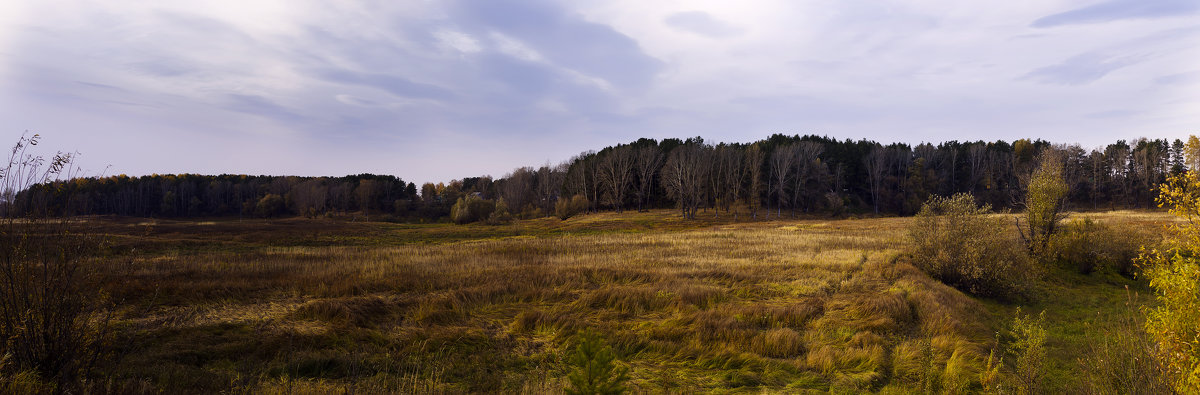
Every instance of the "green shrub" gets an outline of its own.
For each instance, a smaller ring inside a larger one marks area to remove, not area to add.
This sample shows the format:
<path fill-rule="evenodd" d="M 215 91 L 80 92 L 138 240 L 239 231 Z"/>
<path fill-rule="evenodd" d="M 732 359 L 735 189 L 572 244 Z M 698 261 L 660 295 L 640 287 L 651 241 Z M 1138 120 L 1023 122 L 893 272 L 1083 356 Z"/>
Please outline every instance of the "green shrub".
<path fill-rule="evenodd" d="M 1011 328 L 1014 339 L 1010 350 L 1015 362 L 1013 379 L 1016 392 L 1020 394 L 1040 394 L 1045 392 L 1042 384 L 1045 374 L 1045 365 L 1047 358 L 1045 345 L 1047 334 L 1044 324 L 1044 311 L 1036 317 L 1030 316 L 1023 316 L 1018 308 Z"/>
<path fill-rule="evenodd" d="M 996 343 L 987 358 L 985 367 L 979 374 L 979 382 L 984 393 L 1003 394 L 1009 393 L 1022 394 L 1044 394 L 1043 382 L 1045 378 L 1047 357 L 1046 348 L 1047 331 L 1045 327 L 1044 311 L 1035 317 L 1023 315 L 1018 306 L 1013 320 L 1008 327 L 1004 337 L 1005 341 L 1002 345 L 1000 333 L 997 333 Z M 1012 361 L 1011 370 L 1001 370 L 1005 365 L 1005 357 Z"/>
<path fill-rule="evenodd" d="M 267 194 L 256 203 L 255 212 L 257 216 L 265 218 L 275 217 L 284 214 L 286 211 L 286 205 L 284 199 L 280 195 L 274 194 Z"/>
<path fill-rule="evenodd" d="M 499 199 L 494 206 L 494 210 L 487 219 L 486 223 L 490 225 L 502 225 L 511 223 L 514 219 L 513 215 L 510 212 L 507 205 L 503 199 Z"/>
<path fill-rule="evenodd" d="M 616 366 L 613 362 L 615 357 L 610 347 L 606 345 L 597 333 L 589 328 L 579 334 L 579 343 L 572 354 L 568 357 L 568 361 L 573 367 L 573 371 L 568 375 L 569 387 L 565 390 L 569 394 L 620 394 L 627 390 L 624 384 L 628 379 L 626 368 Z"/>
<path fill-rule="evenodd" d="M 569 199 L 559 199 L 555 206 L 555 213 L 561 220 L 565 220 L 586 210 L 589 203 L 585 197 L 581 195 L 576 195 Z"/>
<path fill-rule="evenodd" d="M 1105 224 L 1085 218 L 1067 224 L 1051 237 L 1049 245 L 1043 258 L 1074 269 L 1083 274 L 1099 271 L 1111 270 L 1126 275 L 1132 275 L 1133 262 L 1146 238 L 1138 234 L 1120 233 Z"/>
<path fill-rule="evenodd" d="M 451 209 L 451 219 L 458 224 L 463 224 L 485 220 L 489 218 L 496 208 L 495 202 L 483 199 L 473 194 L 468 194 L 458 199 Z"/>
<path fill-rule="evenodd" d="M 1019 241 L 1007 231 L 1005 218 L 989 216 L 990 206 L 976 206 L 973 196 L 969 194 L 958 194 L 951 197 L 935 196 L 924 204 L 910 228 L 911 254 L 914 264 L 936 279 L 966 292 L 982 296 L 1011 297 L 1020 292 L 1028 280 L 1032 267 Z"/>

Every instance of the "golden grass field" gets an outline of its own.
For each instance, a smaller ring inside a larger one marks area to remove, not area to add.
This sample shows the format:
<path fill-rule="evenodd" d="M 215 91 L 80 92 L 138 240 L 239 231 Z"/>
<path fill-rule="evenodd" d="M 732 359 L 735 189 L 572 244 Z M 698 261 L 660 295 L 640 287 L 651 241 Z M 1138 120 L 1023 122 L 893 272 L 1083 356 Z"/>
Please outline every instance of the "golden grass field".
<path fill-rule="evenodd" d="M 104 234 L 109 248 L 99 263 L 110 273 L 109 295 L 117 304 L 117 363 L 100 372 L 125 391 L 180 393 L 333 393 L 347 392 L 456 393 L 466 392 L 561 393 L 565 384 L 565 356 L 580 328 L 597 328 L 630 372 L 630 388 L 647 393 L 745 392 L 822 393 L 974 392 L 979 389 L 980 374 L 997 337 L 1019 304 L 1026 311 L 1045 311 L 1050 332 L 1052 389 L 1070 392 L 1086 345 L 1097 337 L 1093 323 L 1136 311 L 1122 303 L 1144 286 L 1114 274 L 1081 275 L 1050 268 L 1027 302 L 1003 302 L 975 299 L 926 276 L 905 259 L 907 218 L 790 220 L 735 223 L 726 218 L 683 221 L 673 209 L 643 213 L 599 213 L 565 220 L 542 219 L 501 226 L 436 224 L 420 225 L 304 219 L 187 221 L 89 218 L 88 231 Z M 1154 211 L 1085 214 L 1124 231 L 1155 235 L 1171 217 Z"/>

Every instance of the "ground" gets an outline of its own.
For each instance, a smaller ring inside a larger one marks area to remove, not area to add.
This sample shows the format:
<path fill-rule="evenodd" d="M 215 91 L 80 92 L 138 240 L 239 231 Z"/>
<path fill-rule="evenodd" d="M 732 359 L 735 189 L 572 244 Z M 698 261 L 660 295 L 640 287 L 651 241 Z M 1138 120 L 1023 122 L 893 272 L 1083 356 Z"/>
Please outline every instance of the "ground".
<path fill-rule="evenodd" d="M 702 212 L 700 220 L 683 220 L 672 210 L 584 215 L 564 221 L 550 218 L 499 226 L 436 224 L 421 225 L 315 219 L 181 221 L 121 218 L 88 218 L 84 229 L 104 236 L 106 247 L 95 262 L 108 272 L 109 298 L 117 304 L 115 362 L 99 372 L 118 387 L 171 392 L 321 393 L 350 390 L 373 392 L 561 392 L 566 383 L 566 353 L 582 328 L 596 328 L 630 371 L 630 387 L 639 392 L 758 392 L 821 393 L 978 391 L 981 370 L 1018 306 L 1027 312 L 1045 311 L 1050 335 L 1048 385 L 1059 392 L 1074 389 L 1088 345 L 1099 337 L 1095 324 L 1134 314 L 1149 299 L 1142 284 L 1111 272 L 1082 275 L 1049 266 L 1026 300 L 1004 301 L 973 298 L 924 275 L 904 257 L 908 218 L 833 219 L 817 218 L 743 222 Z M 1170 217 L 1154 211 L 1080 214 L 1131 232 L 1157 234 Z"/>

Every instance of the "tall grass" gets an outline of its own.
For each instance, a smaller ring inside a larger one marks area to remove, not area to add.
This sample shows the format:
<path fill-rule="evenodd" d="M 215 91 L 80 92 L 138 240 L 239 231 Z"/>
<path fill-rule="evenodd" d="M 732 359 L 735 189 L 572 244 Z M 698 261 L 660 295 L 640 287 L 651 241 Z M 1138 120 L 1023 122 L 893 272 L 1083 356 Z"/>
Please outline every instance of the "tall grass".
<path fill-rule="evenodd" d="M 562 393 L 569 370 L 566 359 L 578 331 L 591 327 L 603 335 L 621 365 L 630 367 L 628 387 L 635 392 L 935 392 L 968 393 L 982 390 L 993 342 L 995 302 L 981 302 L 926 275 L 905 256 L 910 219 L 737 223 L 675 221 L 669 211 L 525 221 L 511 227 L 351 225 L 324 221 L 252 221 L 203 225 L 159 220 L 152 228 L 119 219 L 94 219 L 89 228 L 112 235 L 112 255 L 99 264 L 127 274 L 108 278 L 113 299 L 123 301 L 119 325 L 132 341 L 119 350 L 126 358 L 103 373 L 120 383 L 132 383 L 167 392 L 473 392 Z"/>
<path fill-rule="evenodd" d="M 160 251 L 159 232 L 146 235 L 144 227 L 108 223 L 95 226 L 115 234 L 114 256 L 104 264 L 129 268 L 126 275 L 109 279 L 114 299 L 129 301 L 119 322 L 141 340 L 124 347 L 125 360 L 106 373 L 119 378 L 147 378 L 159 390 L 230 390 L 317 392 L 361 388 L 398 392 L 424 382 L 431 391 L 559 391 L 567 371 L 564 356 L 577 331 L 594 327 L 609 341 L 617 358 L 630 367 L 628 386 L 637 392 L 671 388 L 686 392 L 739 388 L 786 390 L 862 391 L 915 384 L 893 373 L 906 356 L 896 352 L 898 345 L 923 341 L 938 347 L 928 367 L 939 372 L 982 361 L 981 348 L 973 339 L 987 337 L 976 301 L 931 279 L 900 258 L 904 221 L 886 219 L 867 221 L 723 224 L 707 229 L 506 238 L 381 246 L 282 246 L 269 240 L 248 245 Z M 160 240 L 221 238 L 202 234 L 203 229 L 173 228 L 180 232 Z M 574 221 L 597 221 L 586 215 L 561 225 L 572 227 Z"/>

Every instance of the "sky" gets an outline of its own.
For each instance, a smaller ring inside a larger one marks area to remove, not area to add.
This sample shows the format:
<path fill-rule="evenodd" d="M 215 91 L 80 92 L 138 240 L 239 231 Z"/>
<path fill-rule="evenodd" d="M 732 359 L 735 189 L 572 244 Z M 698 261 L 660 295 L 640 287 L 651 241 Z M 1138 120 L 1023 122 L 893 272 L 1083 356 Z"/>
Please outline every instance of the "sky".
<path fill-rule="evenodd" d="M 1097 148 L 1123 138 L 1180 138 L 1200 133 L 1200 3 L 1194 0 L 888 1 L 803 0 L 715 1 L 574 0 L 570 1 L 301 1 L 297 0 L 115 1 L 16 0 L 0 3 L 0 144 L 35 132 L 42 136 L 42 149 L 80 152 L 79 166 L 91 174 L 220 173 L 290 175 L 392 174 L 418 183 L 484 175 L 501 176 L 519 166 L 553 165 L 581 152 L 638 139 L 701 136 L 711 142 L 751 142 L 778 132 L 905 143 L 1036 138 Z"/>

